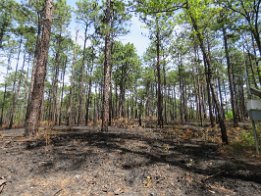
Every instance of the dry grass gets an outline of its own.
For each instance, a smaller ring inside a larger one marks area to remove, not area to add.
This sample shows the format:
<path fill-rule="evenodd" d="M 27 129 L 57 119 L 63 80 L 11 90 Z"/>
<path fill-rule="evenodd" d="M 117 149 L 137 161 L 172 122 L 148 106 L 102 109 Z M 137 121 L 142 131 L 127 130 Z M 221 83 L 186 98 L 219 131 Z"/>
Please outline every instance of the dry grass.
<path fill-rule="evenodd" d="M 113 127 L 122 128 L 130 129 L 133 128 L 137 128 L 138 126 L 138 124 L 136 120 L 131 120 L 127 118 L 117 118 L 119 119 L 115 119 L 112 121 L 112 125 Z"/>
<path fill-rule="evenodd" d="M 51 190 L 53 190 L 53 195 L 66 196 L 70 195 L 69 188 L 69 186 L 76 186 L 77 184 L 75 178 L 72 178 L 64 175 L 60 175 L 56 177 L 53 176 L 48 178 L 48 180 L 44 179 L 46 178 L 36 177 L 25 182 L 25 184 L 30 184 L 32 188 L 37 190 L 37 189 L 41 191 L 41 193 L 46 194 L 44 190 L 48 190 L 48 192 Z M 30 193 L 26 193 L 23 195 L 28 195 L 32 196 L 32 194 Z M 43 195 L 39 193 L 37 193 L 40 195 Z"/>

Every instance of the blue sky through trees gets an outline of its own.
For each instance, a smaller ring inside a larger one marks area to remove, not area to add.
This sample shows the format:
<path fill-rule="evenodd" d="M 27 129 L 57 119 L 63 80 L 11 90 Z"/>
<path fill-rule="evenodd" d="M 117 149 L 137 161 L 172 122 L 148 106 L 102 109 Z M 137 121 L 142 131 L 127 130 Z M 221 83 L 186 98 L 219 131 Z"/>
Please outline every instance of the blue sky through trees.
<path fill-rule="evenodd" d="M 130 22 L 130 26 L 125 27 L 129 30 L 129 33 L 126 35 L 120 37 L 117 39 L 123 42 L 123 43 L 127 43 L 129 42 L 134 44 L 137 50 L 138 55 L 141 56 L 142 56 L 149 44 L 149 40 L 146 36 L 146 33 L 147 31 L 142 23 L 137 16 L 133 16 Z M 76 30 L 83 31 L 83 29 L 75 22 L 74 18 L 72 18 L 70 27 L 71 29 L 70 30 L 73 36 L 72 38 L 74 38 L 74 37 Z M 70 6 L 75 7 L 75 0 L 67 0 L 67 2 Z M 81 44 L 80 42 L 84 42 L 83 41 L 80 36 L 79 42 L 79 44 Z"/>

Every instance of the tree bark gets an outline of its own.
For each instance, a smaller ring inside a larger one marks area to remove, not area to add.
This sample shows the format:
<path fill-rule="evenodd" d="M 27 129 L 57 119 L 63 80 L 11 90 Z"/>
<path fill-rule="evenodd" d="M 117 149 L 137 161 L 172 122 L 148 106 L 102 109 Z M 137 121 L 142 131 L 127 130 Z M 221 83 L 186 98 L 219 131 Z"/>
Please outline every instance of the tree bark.
<path fill-rule="evenodd" d="M 64 91 L 65 81 L 65 77 L 67 62 L 67 56 L 64 63 L 64 65 L 62 75 L 62 85 L 61 94 L 60 103 L 59 118 L 59 126 L 61 125 L 62 121 L 62 115 L 63 99 Z"/>
<path fill-rule="evenodd" d="M 6 100 L 7 92 L 7 82 L 5 81 L 4 85 L 4 89 L 3 100 L 1 106 L 1 112 L 0 121 L 0 125 L 2 128 L 4 121 L 4 112 Z M 8 57 L 8 64 L 6 74 L 7 77 L 9 73 L 9 67 L 10 69 L 11 63 L 12 53 L 10 53 Z"/>
<path fill-rule="evenodd" d="M 92 77 L 91 77 L 94 65 L 94 49 L 92 46 L 92 53 L 91 62 L 91 66 L 89 76 L 88 92 L 88 93 L 86 101 L 86 110 L 85 121 L 85 125 L 88 126 L 89 114 L 89 109 L 91 98 L 92 81 Z"/>
<path fill-rule="evenodd" d="M 104 132 L 108 132 L 109 120 L 109 116 L 110 108 L 109 104 L 110 98 L 110 87 L 111 79 L 110 75 L 111 65 L 111 35 L 110 31 L 112 21 L 111 14 L 112 4 L 111 0 L 106 0 L 106 4 L 105 23 L 106 27 L 105 42 L 105 49 L 104 53 L 105 57 L 104 64 L 104 81 L 103 86 L 104 84 L 103 93 L 102 118 L 102 122 L 101 131 Z"/>
<path fill-rule="evenodd" d="M 14 117 L 16 112 L 17 102 L 17 98 L 18 98 L 20 94 L 20 90 L 22 82 L 22 77 L 21 73 L 22 74 L 24 70 L 26 57 L 26 53 L 24 53 L 23 57 L 23 61 L 21 69 L 21 72 L 18 78 L 18 83 L 16 88 L 14 84 L 14 92 L 13 90 L 14 94 L 12 100 L 12 108 L 10 114 L 11 112 L 9 127 L 7 128 L 11 129 L 13 127 Z M 17 64 L 19 61 L 18 59 L 18 61 Z M 17 69 L 16 72 L 18 71 Z M 16 76 L 15 79 L 16 81 Z"/>
<path fill-rule="evenodd" d="M 78 110 L 78 114 L 77 125 L 79 126 L 82 122 L 81 123 L 82 119 L 82 115 L 83 103 L 83 74 L 85 66 L 86 58 L 86 51 L 87 41 L 88 37 L 87 36 L 88 24 L 85 24 L 84 40 L 83 53 L 82 62 L 80 72 L 80 76 L 79 91 L 79 95 L 78 99 L 79 97 Z"/>
<path fill-rule="evenodd" d="M 163 115 L 162 96 L 161 85 L 161 75 L 160 58 L 160 33 L 158 21 L 158 18 L 156 18 L 156 46 L 157 60 L 156 64 L 157 74 L 157 100 L 158 118 L 158 126 L 161 128 L 163 128 L 164 124 Z"/>
<path fill-rule="evenodd" d="M 31 101 L 32 94 L 34 83 L 35 78 L 34 78 L 36 74 L 35 71 L 36 73 L 37 60 L 39 52 L 40 40 L 43 29 L 42 27 L 43 27 L 41 19 L 41 15 L 39 11 L 37 14 L 37 35 L 35 45 L 34 53 L 34 57 L 32 67 L 31 76 L 31 80 L 29 90 L 27 104 L 27 108 L 25 120 L 29 119 L 28 118 L 29 112 L 29 107 L 28 107 Z"/>
<path fill-rule="evenodd" d="M 228 49 L 227 36 L 227 35 L 225 27 L 223 27 L 222 30 L 223 34 L 223 38 L 225 50 L 225 53 L 227 65 L 227 71 L 229 82 L 230 97 L 232 110 L 233 116 L 233 120 L 234 126 L 237 126 L 238 124 L 238 114 L 236 113 L 235 106 L 235 92 L 233 86 L 234 88 L 234 81 L 232 76 L 232 72 L 229 53 Z"/>
<path fill-rule="evenodd" d="M 44 17 L 42 23 L 42 34 L 37 47 L 39 48 L 39 52 L 37 56 L 37 61 L 33 87 L 31 100 L 28 106 L 28 116 L 26 120 L 25 131 L 25 135 L 29 136 L 30 135 L 35 135 L 38 130 L 41 113 L 41 109 L 44 92 L 44 83 L 46 75 L 46 69 L 48 58 L 48 52 L 51 32 L 52 14 L 52 0 L 46 0 L 45 3 Z"/>

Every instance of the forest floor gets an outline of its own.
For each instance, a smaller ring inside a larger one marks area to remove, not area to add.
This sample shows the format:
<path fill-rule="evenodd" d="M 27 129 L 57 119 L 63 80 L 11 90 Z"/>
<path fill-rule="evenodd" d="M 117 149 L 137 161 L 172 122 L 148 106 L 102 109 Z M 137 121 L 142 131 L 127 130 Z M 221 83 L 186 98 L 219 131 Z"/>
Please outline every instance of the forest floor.
<path fill-rule="evenodd" d="M 157 131 L 152 129 L 134 128 L 111 128 L 109 132 L 102 134 L 97 129 L 89 127 L 81 127 L 72 129 L 61 128 L 54 131 L 46 133 L 45 137 L 27 139 L 22 137 L 23 129 L 0 131 L 0 195 L 10 196 L 43 195 L 49 196 L 76 195 L 109 195 L 132 196 L 195 195 L 261 195 L 261 159 L 246 150 L 234 151 L 217 143 L 210 142 L 196 136 L 192 137 L 193 130 L 187 128 L 179 129 L 179 132 L 174 131 Z M 189 134 L 189 138 L 184 137 Z"/>

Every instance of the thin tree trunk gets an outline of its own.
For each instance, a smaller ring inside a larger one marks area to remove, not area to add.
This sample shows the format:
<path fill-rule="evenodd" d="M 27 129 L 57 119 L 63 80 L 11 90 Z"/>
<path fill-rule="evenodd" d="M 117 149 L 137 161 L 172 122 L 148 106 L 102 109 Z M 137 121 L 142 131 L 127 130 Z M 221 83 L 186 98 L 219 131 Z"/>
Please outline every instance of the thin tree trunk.
<path fill-rule="evenodd" d="M 8 128 L 11 129 L 13 125 L 13 120 L 15 107 L 16 93 L 16 87 L 17 77 L 18 69 L 20 58 L 21 51 L 22 47 L 22 39 L 20 39 L 19 44 L 18 54 L 17 57 L 17 61 L 16 65 L 14 78 L 12 90 L 13 94 L 12 99 L 12 105 L 11 107 L 9 119 L 10 119 Z"/>
<path fill-rule="evenodd" d="M 161 128 L 163 128 L 164 124 L 163 115 L 162 99 L 161 82 L 161 78 L 160 57 L 160 33 L 158 21 L 158 19 L 156 16 L 156 46 L 157 60 L 156 64 L 157 70 L 157 100 L 158 118 L 158 126 Z"/>
<path fill-rule="evenodd" d="M 55 68 L 54 72 L 55 72 L 52 79 L 51 94 L 50 106 L 51 108 L 51 114 L 50 112 L 51 119 L 48 119 L 55 123 L 56 126 L 57 122 L 57 110 L 58 88 L 58 77 L 59 77 L 60 57 L 59 51 L 57 51 L 55 57 L 55 61 L 54 66 L 55 64 L 54 70 Z"/>
<path fill-rule="evenodd" d="M 17 98 L 19 97 L 20 93 L 20 89 L 22 81 L 22 75 L 20 75 L 18 79 L 18 83 L 17 87 L 15 91 L 15 93 L 13 97 L 12 104 L 12 108 L 11 112 L 10 123 L 8 128 L 11 129 L 13 125 L 14 117 L 14 116 L 16 112 L 17 102 Z M 26 53 L 24 53 L 22 66 L 21 69 L 21 73 L 19 74 L 22 74 L 24 70 L 25 64 Z M 16 76 L 15 79 L 16 81 Z"/>
<path fill-rule="evenodd" d="M 174 121 L 176 117 L 177 119 L 177 105 L 176 92 L 175 86 L 173 86 L 173 91 L 174 105 L 173 109 L 174 111 L 174 119 L 173 119 Z"/>
<path fill-rule="evenodd" d="M 107 25 L 107 30 L 105 36 L 105 49 L 104 53 L 105 57 L 104 64 L 104 84 L 103 93 L 102 118 L 102 122 L 101 131 L 104 132 L 108 132 L 109 120 L 109 116 L 110 108 L 109 104 L 110 96 L 110 89 L 111 79 L 110 75 L 111 69 L 111 32 L 110 34 L 111 28 L 110 30 L 112 23 L 111 19 L 112 11 L 112 4 L 111 0 L 106 0 L 106 4 L 105 23 L 106 27 Z"/>
<path fill-rule="evenodd" d="M 108 125 L 111 126 L 112 125 L 113 111 L 112 100 L 113 102 L 112 97 L 112 85 L 111 78 L 110 81 L 110 88 L 109 103 L 109 121 Z M 112 77 L 112 66 L 110 69 L 110 78 Z"/>
<path fill-rule="evenodd" d="M 73 67 L 70 82 L 70 87 L 69 100 L 69 104 L 67 108 L 67 126 L 71 126 L 73 124 L 75 116 L 73 114 L 75 111 L 75 103 L 73 103 L 74 94 L 73 94 L 75 90 L 75 78 L 74 78 L 76 74 L 74 69 Z M 75 46 L 73 50 L 72 66 L 74 66 L 76 63 L 77 49 Z M 77 30 L 76 33 L 74 41 L 76 43 L 78 42 L 78 38 L 79 30 Z"/>
<path fill-rule="evenodd" d="M 259 67 L 259 63 L 256 50 L 253 36 L 251 33 L 251 39 L 254 55 L 254 60 L 256 65 L 256 69 L 258 76 L 260 87 L 261 85 L 261 72 Z M 260 55 L 261 58 L 261 52 L 259 49 Z"/>
<path fill-rule="evenodd" d="M 222 28 L 223 33 L 223 37 L 225 50 L 225 53 L 227 65 L 227 69 L 229 82 L 230 96 L 232 110 L 233 116 L 233 120 L 234 126 L 237 126 L 238 124 L 238 114 L 236 113 L 235 106 L 235 97 L 234 82 L 232 75 L 232 68 L 231 66 L 229 53 L 228 49 L 227 36 L 225 27 Z"/>
<path fill-rule="evenodd" d="M 200 88 L 201 90 L 200 79 L 200 73 L 199 62 L 198 64 L 199 60 L 197 54 L 198 50 L 197 52 L 197 47 L 195 44 L 194 48 L 195 62 L 196 67 L 195 72 L 196 70 L 196 75 L 194 80 L 195 90 L 197 92 L 196 95 L 196 99 L 197 107 L 198 117 L 200 121 L 200 126 L 204 125 L 203 124 L 202 111 L 201 99 L 202 100 L 201 92 Z"/>
<path fill-rule="evenodd" d="M 86 111 L 85 122 L 86 126 L 88 126 L 89 114 L 89 109 L 91 97 L 92 81 L 92 77 L 91 75 L 93 70 L 94 64 L 94 48 L 92 48 L 92 54 L 91 65 L 89 79 L 88 89 L 88 93 L 86 101 Z"/>
<path fill-rule="evenodd" d="M 83 100 L 83 72 L 85 67 L 86 57 L 86 49 L 88 36 L 87 38 L 88 23 L 87 25 L 86 23 L 84 35 L 84 39 L 83 54 L 81 67 L 80 71 L 80 75 L 79 92 L 79 97 L 78 114 L 77 125 L 79 126 L 81 123 L 82 116 Z"/>
<path fill-rule="evenodd" d="M 64 64 L 62 76 L 62 86 L 61 93 L 60 104 L 59 119 L 59 126 L 61 125 L 62 119 L 62 115 L 63 99 L 64 92 L 65 80 L 65 76 L 67 61 L 67 56 L 64 63 Z"/>
<path fill-rule="evenodd" d="M 167 92 L 167 88 L 166 73 L 166 63 L 164 53 L 163 54 L 163 61 L 164 59 L 163 66 L 163 77 L 164 93 L 163 99 L 164 101 L 164 120 L 166 124 L 168 124 L 167 113 L 167 95 L 166 97 Z"/>
<path fill-rule="evenodd" d="M 7 89 L 7 83 L 5 80 L 4 86 L 4 90 L 3 99 L 1 107 L 1 113 L 0 120 L 0 124 L 1 128 L 3 126 L 3 122 L 4 110 L 6 101 Z M 7 68 L 6 75 L 7 77 L 9 73 L 9 67 L 10 69 L 11 63 L 12 54 L 11 51 L 8 57 L 8 64 Z"/>
<path fill-rule="evenodd" d="M 252 77 L 253 82 L 255 86 L 255 88 L 258 88 L 257 81 L 256 83 L 255 73 L 253 67 L 253 65 L 250 52 L 251 51 L 247 50 L 248 57 L 250 69 L 251 69 Z M 257 70 L 259 70 L 258 67 Z"/>
<path fill-rule="evenodd" d="M 206 50 L 204 44 L 202 35 L 199 30 L 197 22 L 193 16 L 191 14 L 190 16 L 192 23 L 194 29 L 199 42 L 202 53 L 206 63 L 205 70 L 205 71 L 207 74 L 207 78 L 212 95 L 214 103 L 216 107 L 217 111 L 219 125 L 221 130 L 221 134 L 222 142 L 228 144 L 227 132 L 224 119 L 222 115 L 222 112 L 221 107 L 223 106 L 220 106 L 217 98 L 213 84 L 211 82 L 212 75 L 211 70 L 211 63 L 209 55 Z"/>
<path fill-rule="evenodd" d="M 184 113 L 185 108 L 184 107 L 184 84 L 182 78 L 182 68 L 183 70 L 182 62 L 180 62 L 178 66 L 179 83 L 179 87 L 180 97 L 179 96 L 180 102 L 179 107 L 180 119 L 180 123 L 183 124 L 184 124 L 185 120 L 184 116 L 185 112 Z"/>
<path fill-rule="evenodd" d="M 67 124 L 66 122 L 67 126 L 71 126 L 72 124 L 72 115 L 71 114 L 72 110 L 71 112 L 72 108 L 72 86 L 70 86 L 69 97 L 69 102 L 67 106 Z"/>
<path fill-rule="evenodd" d="M 225 113 L 223 109 L 223 99 L 221 87 L 220 77 L 219 76 L 217 80 L 219 81 L 217 81 L 218 83 L 219 97 L 222 111 L 223 118 L 225 119 Z"/>

